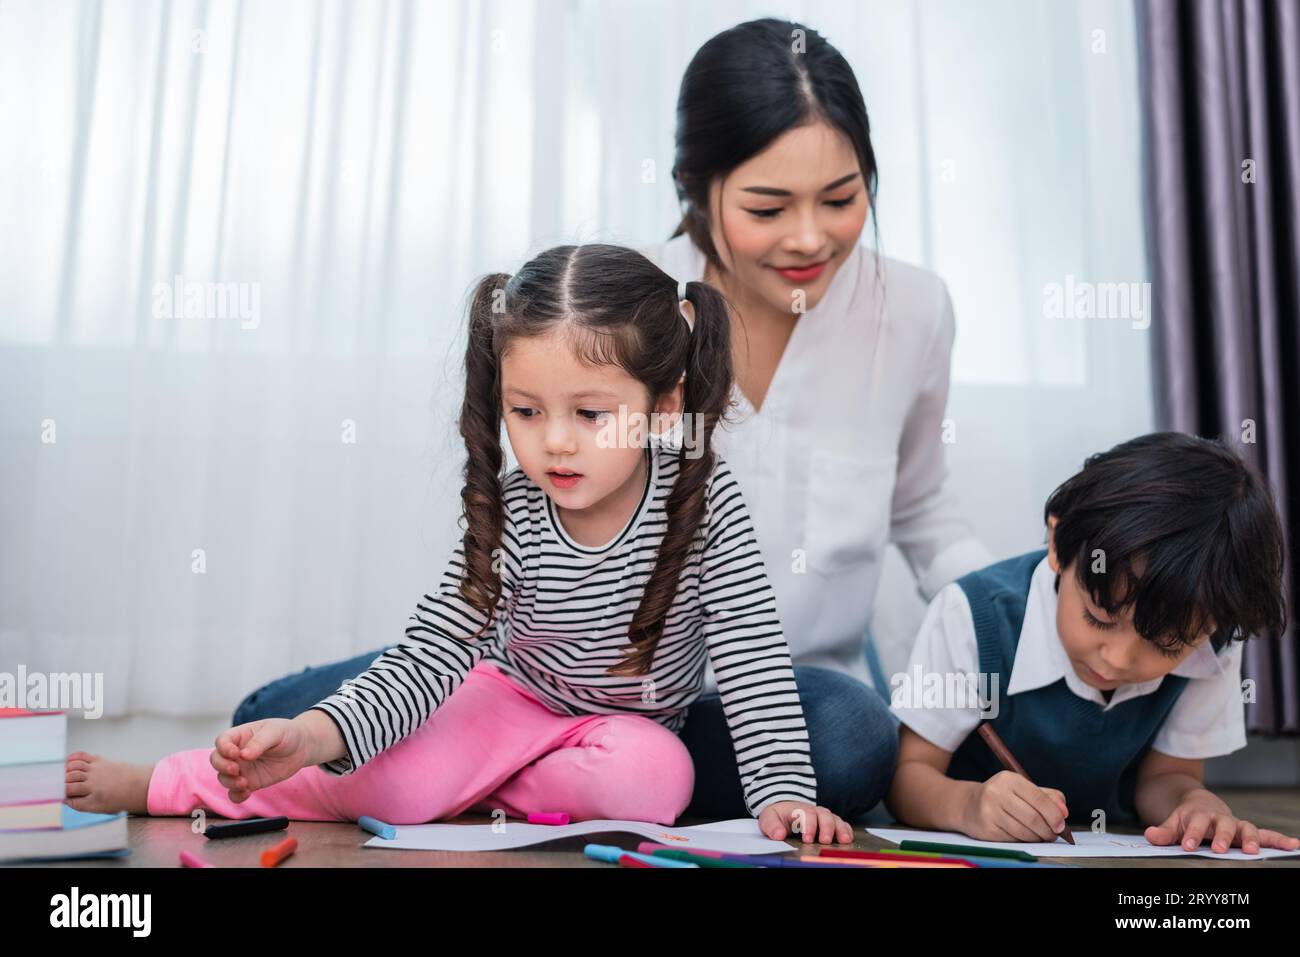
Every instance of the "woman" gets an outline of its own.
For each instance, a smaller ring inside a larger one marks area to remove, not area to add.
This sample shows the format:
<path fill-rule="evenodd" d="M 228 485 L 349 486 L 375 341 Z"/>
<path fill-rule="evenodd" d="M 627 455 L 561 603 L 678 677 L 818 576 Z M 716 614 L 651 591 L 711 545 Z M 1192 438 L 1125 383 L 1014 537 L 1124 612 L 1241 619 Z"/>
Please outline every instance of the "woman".
<path fill-rule="evenodd" d="M 735 420 L 716 434 L 716 446 L 743 484 L 793 659 L 818 781 L 818 803 L 853 821 L 874 806 L 888 789 L 897 753 L 897 730 L 882 693 L 868 687 L 867 634 L 885 546 L 894 541 L 908 560 L 927 599 L 950 580 L 991 560 L 944 493 L 942 426 L 954 329 L 951 305 L 942 281 L 930 273 L 872 254 L 858 243 L 875 195 L 877 172 L 865 107 L 851 67 L 822 36 L 799 24 L 766 18 L 740 25 L 707 41 L 686 69 L 679 97 L 674 177 L 685 214 L 673 240 L 643 252 L 678 280 L 705 279 L 724 291 L 734 308 Z M 704 696 L 692 706 L 681 734 L 697 769 L 694 795 L 686 816 L 745 817 L 741 782 L 712 672 Z M 234 714 L 234 723 L 299 714 L 363 671 L 383 649 L 283 678 L 251 694 Z"/>

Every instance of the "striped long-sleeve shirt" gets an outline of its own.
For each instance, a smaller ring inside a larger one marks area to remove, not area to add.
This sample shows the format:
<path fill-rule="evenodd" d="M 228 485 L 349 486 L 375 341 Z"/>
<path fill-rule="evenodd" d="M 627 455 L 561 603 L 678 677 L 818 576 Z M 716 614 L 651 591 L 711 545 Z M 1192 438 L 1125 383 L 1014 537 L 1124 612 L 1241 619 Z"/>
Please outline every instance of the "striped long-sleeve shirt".
<path fill-rule="evenodd" d="M 506 515 L 501 554 L 502 594 L 489 628 L 479 640 L 471 638 L 487 617 L 460 597 L 457 586 L 464 574 L 463 549 L 458 543 L 436 589 L 419 601 L 401 643 L 383 653 L 362 673 L 315 706 L 336 721 L 347 747 L 347 756 L 320 766 L 329 773 L 348 774 L 417 729 L 456 689 L 479 660 L 487 658 L 558 714 L 640 714 L 679 732 L 689 706 L 702 692 L 706 655 L 711 662 L 736 755 L 747 808 L 756 817 L 766 805 L 787 799 L 815 803 L 816 786 L 807 733 L 789 653 L 752 525 L 736 479 L 719 459 L 708 484 L 706 514 L 687 559 L 648 674 L 623 678 L 605 674 L 629 644 L 628 630 L 667 527 L 666 502 L 680 468 L 677 448 L 650 446 L 647 484 L 637 509 L 621 532 L 602 547 L 588 547 L 574 542 L 562 526 L 551 499 L 517 467 L 504 480 Z"/>

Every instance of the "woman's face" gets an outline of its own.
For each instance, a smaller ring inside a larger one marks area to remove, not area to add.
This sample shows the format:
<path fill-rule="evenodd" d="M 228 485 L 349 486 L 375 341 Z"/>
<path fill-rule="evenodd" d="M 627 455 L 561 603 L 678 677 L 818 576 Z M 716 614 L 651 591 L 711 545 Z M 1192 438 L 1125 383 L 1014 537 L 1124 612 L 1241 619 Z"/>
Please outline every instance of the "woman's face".
<path fill-rule="evenodd" d="M 767 148 L 722 177 L 715 178 L 709 190 L 713 244 L 726 268 L 725 284 L 728 292 L 746 302 L 760 302 L 788 315 L 811 310 L 821 299 L 839 268 L 857 243 L 868 214 L 867 191 L 851 141 L 823 120 L 787 131 Z"/>

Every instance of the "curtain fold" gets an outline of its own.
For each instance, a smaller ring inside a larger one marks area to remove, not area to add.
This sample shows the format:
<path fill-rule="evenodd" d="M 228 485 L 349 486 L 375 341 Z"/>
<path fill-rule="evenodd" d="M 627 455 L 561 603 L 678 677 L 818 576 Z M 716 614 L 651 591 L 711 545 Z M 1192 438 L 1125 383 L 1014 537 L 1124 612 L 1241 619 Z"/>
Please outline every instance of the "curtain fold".
<path fill-rule="evenodd" d="M 1164 428 L 1231 439 L 1272 485 L 1288 538 L 1287 582 L 1293 619 L 1285 632 L 1248 643 L 1243 672 L 1255 685 L 1255 699 L 1247 706 L 1248 728 L 1261 733 L 1300 732 L 1300 658 L 1297 654 L 1294 596 L 1300 593 L 1300 514 L 1295 503 L 1300 490 L 1300 6 L 1271 0 L 1140 0 L 1137 6 L 1141 48 L 1147 231 L 1154 296 L 1153 382 L 1158 423 Z"/>

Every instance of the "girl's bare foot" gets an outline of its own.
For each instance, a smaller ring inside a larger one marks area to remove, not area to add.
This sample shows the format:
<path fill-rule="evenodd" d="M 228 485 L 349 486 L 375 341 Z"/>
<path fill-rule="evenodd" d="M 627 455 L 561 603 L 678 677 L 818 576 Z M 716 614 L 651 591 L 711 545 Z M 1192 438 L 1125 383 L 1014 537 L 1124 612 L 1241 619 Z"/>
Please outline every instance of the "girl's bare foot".
<path fill-rule="evenodd" d="M 66 803 L 75 809 L 86 812 L 113 813 L 120 811 L 144 815 L 148 813 L 147 802 L 148 788 L 153 766 L 112 761 L 82 752 L 68 754 L 66 761 Z"/>

